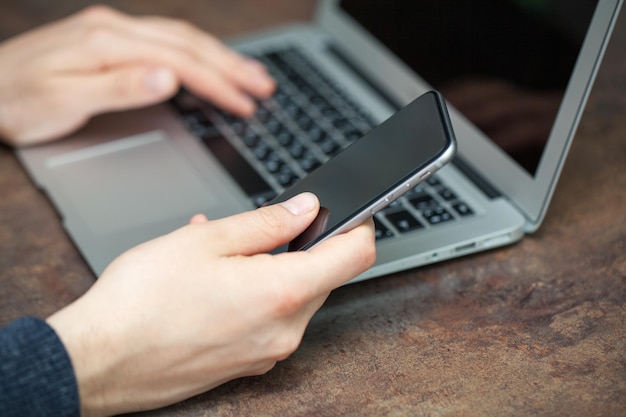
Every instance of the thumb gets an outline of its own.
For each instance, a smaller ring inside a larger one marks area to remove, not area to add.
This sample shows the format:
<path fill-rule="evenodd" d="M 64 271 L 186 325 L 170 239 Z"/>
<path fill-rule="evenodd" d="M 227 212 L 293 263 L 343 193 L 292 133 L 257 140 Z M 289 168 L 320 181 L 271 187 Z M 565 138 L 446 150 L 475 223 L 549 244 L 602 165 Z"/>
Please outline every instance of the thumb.
<path fill-rule="evenodd" d="M 90 106 L 89 111 L 93 115 L 110 111 L 124 110 L 146 106 L 160 102 L 170 97 L 178 90 L 179 82 L 176 75 L 171 69 L 163 67 L 129 66 L 115 67 L 104 72 L 100 72 L 90 77 L 88 90 L 91 98 L 87 103 L 83 100 L 82 105 Z"/>
<path fill-rule="evenodd" d="M 307 192 L 297 195 L 286 201 L 270 206 L 262 207 L 258 209 L 210 222 L 212 235 L 218 238 L 219 246 L 218 251 L 224 255 L 250 255 L 268 252 L 292 240 L 306 229 L 315 218 L 319 209 L 319 201 L 315 195 Z"/>

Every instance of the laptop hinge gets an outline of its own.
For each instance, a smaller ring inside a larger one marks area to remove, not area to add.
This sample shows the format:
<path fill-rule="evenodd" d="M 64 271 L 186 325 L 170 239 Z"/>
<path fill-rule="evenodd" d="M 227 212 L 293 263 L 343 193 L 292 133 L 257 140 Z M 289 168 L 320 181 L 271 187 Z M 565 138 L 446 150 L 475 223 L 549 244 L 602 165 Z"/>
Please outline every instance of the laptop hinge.
<path fill-rule="evenodd" d="M 502 193 L 468 163 L 461 157 L 457 155 L 453 160 L 452 164 L 462 172 L 490 199 L 494 199 L 502 196 Z"/>

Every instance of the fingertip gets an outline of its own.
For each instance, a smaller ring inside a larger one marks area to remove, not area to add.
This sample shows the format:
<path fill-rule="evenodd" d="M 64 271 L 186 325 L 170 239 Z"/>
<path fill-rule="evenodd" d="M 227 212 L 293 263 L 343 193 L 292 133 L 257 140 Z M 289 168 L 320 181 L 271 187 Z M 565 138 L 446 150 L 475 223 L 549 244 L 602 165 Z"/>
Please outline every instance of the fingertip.
<path fill-rule="evenodd" d="M 220 107 L 236 116 L 246 118 L 253 116 L 256 111 L 257 107 L 252 98 L 241 92 L 231 92 L 228 96 L 216 97 L 212 100 Z"/>
<path fill-rule="evenodd" d="M 203 214 L 195 214 L 194 217 L 193 215 L 189 221 L 189 224 L 195 224 L 204 223 L 208 222 L 208 218 Z"/>
<path fill-rule="evenodd" d="M 145 89 L 154 95 L 161 96 L 167 95 L 176 91 L 178 87 L 178 79 L 173 70 L 163 67 L 149 69 L 144 76 L 143 81 Z"/>
<path fill-rule="evenodd" d="M 238 98 L 236 105 L 237 105 L 237 110 L 241 115 L 245 117 L 249 117 L 253 116 L 256 111 L 256 105 L 253 100 L 246 96 L 242 95 Z"/>
<path fill-rule="evenodd" d="M 265 98 L 270 96 L 275 91 L 276 85 L 275 80 L 271 77 L 262 63 L 250 58 L 246 58 L 244 61 L 249 83 L 248 87 L 252 93 L 260 98 Z"/>
<path fill-rule="evenodd" d="M 319 205 L 319 201 L 315 194 L 308 192 L 304 192 L 278 204 L 286 209 L 294 215 L 300 215 L 305 214 L 318 208 Z"/>

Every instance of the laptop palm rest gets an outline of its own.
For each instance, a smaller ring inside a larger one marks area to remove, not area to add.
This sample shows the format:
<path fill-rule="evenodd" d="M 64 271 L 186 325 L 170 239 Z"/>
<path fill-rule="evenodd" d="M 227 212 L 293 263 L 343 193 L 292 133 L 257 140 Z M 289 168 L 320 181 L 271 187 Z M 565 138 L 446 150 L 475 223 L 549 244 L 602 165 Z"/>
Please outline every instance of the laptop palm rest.
<path fill-rule="evenodd" d="M 161 222 L 167 219 L 175 220 L 176 226 L 182 226 L 191 215 L 200 212 L 206 212 L 217 203 L 217 196 L 206 187 L 163 131 L 153 131 L 85 148 L 50 158 L 45 163 L 59 186 L 66 201 L 56 201 L 65 218 L 71 218 L 66 210 L 76 211 L 79 217 L 95 235 L 109 234 Z"/>

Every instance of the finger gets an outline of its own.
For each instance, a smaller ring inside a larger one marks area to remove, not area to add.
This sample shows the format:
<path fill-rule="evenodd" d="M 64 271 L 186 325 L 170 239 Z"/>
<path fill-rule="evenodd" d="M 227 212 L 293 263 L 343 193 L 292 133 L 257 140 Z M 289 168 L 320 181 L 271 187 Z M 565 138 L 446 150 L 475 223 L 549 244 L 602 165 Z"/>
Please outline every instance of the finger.
<path fill-rule="evenodd" d="M 249 258 L 250 266 L 258 270 L 273 270 L 274 282 L 268 283 L 268 291 L 274 291 L 279 294 L 289 294 L 288 299 L 282 302 L 286 310 L 297 310 L 305 303 L 309 303 L 316 299 L 321 303 L 332 290 L 346 283 L 372 266 L 376 258 L 375 237 L 373 221 L 369 221 L 346 233 L 335 236 L 323 242 L 308 252 L 302 251 L 282 253 L 271 257 L 261 259 L 253 257 Z M 311 314 L 322 304 L 313 304 L 307 314 Z M 299 308 L 290 308 L 294 306 Z"/>
<path fill-rule="evenodd" d="M 318 284 L 316 294 L 324 294 L 342 285 L 371 267 L 374 263 L 376 258 L 375 231 L 373 222 L 371 219 L 348 232 L 333 237 L 321 243 L 305 254 L 310 255 L 308 260 L 316 274 L 314 281 Z"/>
<path fill-rule="evenodd" d="M 259 98 L 264 98 L 272 94 L 276 86 L 275 82 L 268 73 L 266 67 L 260 62 L 244 56 L 229 48 L 218 39 L 186 22 L 160 17 L 144 17 L 138 19 L 139 24 L 132 26 L 135 35 L 159 44 L 166 44 L 173 48 L 184 50 L 200 62 L 213 67 L 227 79 L 247 92 Z"/>
<path fill-rule="evenodd" d="M 40 84 L 32 83 L 42 90 L 36 100 L 31 100 L 29 107 L 33 114 L 46 114 L 50 117 L 40 118 L 31 122 L 20 138 L 21 144 L 34 143 L 43 140 L 57 138 L 79 128 L 92 116 L 103 112 L 141 107 L 159 102 L 173 95 L 178 89 L 178 82 L 173 72 L 166 68 L 153 68 L 129 66 L 95 73 L 62 73 L 48 80 L 41 80 Z"/>
<path fill-rule="evenodd" d="M 213 67 L 201 63 L 183 51 L 167 48 L 141 40 L 127 38 L 117 33 L 109 31 L 93 32 L 88 38 L 77 41 L 73 47 L 51 51 L 40 58 L 41 64 L 47 67 L 51 71 L 59 73 L 76 74 L 104 72 L 121 67 L 137 65 L 142 65 L 148 67 L 163 67 L 172 69 L 179 80 L 195 93 L 209 100 L 228 111 L 244 116 L 254 113 L 255 105 L 252 99 L 236 85 L 229 81 Z"/>
<path fill-rule="evenodd" d="M 271 271 L 271 277 L 265 281 L 263 289 L 250 296 L 259 296 L 270 309 L 269 315 L 275 319 L 287 319 L 295 329 L 300 328 L 304 329 L 311 318 L 322 305 L 332 290 L 346 283 L 371 266 L 375 259 L 375 249 L 373 223 L 369 222 L 345 234 L 333 237 L 309 252 L 288 252 L 273 256 L 254 256 L 245 258 L 244 268 L 241 273 L 257 277 L 259 271 Z"/>
<path fill-rule="evenodd" d="M 179 87 L 179 82 L 174 72 L 167 68 L 156 68 L 134 65 L 113 68 L 102 72 L 83 74 L 71 74 L 61 79 L 59 87 L 64 91 L 64 99 L 68 108 L 74 109 L 75 112 L 81 112 L 88 116 L 109 111 L 131 109 L 161 102 L 176 93 Z M 90 100 L 84 100 L 85 96 L 90 97 Z"/>
<path fill-rule="evenodd" d="M 137 17 L 126 15 L 110 8 L 97 6 L 86 9 L 82 14 L 88 24 L 111 29 L 127 38 L 141 39 L 157 45 L 181 51 L 193 57 L 201 63 L 213 67 L 227 79 L 252 94 L 261 98 L 265 97 L 273 92 L 275 84 L 261 63 L 245 58 L 225 45 L 217 38 L 185 21 L 157 16 L 151 16 Z"/>
<path fill-rule="evenodd" d="M 237 215 L 210 222 L 211 233 L 215 240 L 220 246 L 215 249 L 224 255 L 251 255 L 268 252 L 290 241 L 306 229 L 314 219 L 319 209 L 319 202 L 315 195 L 308 193 L 302 193 L 286 201 Z"/>
<path fill-rule="evenodd" d="M 190 65 L 194 64 L 200 71 L 213 72 L 222 79 L 222 84 L 231 84 L 234 89 L 242 90 L 259 98 L 265 98 L 274 91 L 275 84 L 261 63 L 245 58 L 227 47 L 216 38 L 188 23 L 168 18 L 153 17 L 135 18 L 105 7 L 91 7 L 81 14 L 86 33 L 84 37 L 88 43 L 100 44 L 105 42 L 110 46 L 123 47 L 127 49 L 136 48 L 131 53 L 136 58 L 140 58 L 148 46 L 160 50 L 164 56 L 183 55 L 190 60 L 185 66 L 189 71 L 193 69 Z M 215 101 L 220 98 L 212 94 L 212 88 L 208 92 L 206 86 L 212 78 L 202 77 L 188 79 L 182 76 L 189 89 L 202 94 L 208 94 L 208 98 Z M 174 61 L 159 62 L 175 68 L 180 59 Z M 115 59 L 114 55 L 107 54 L 108 59 Z M 242 108 L 244 112 L 249 113 L 250 108 Z M 160 55 L 149 54 L 154 59 Z M 223 104 L 218 100 L 217 105 Z"/>

